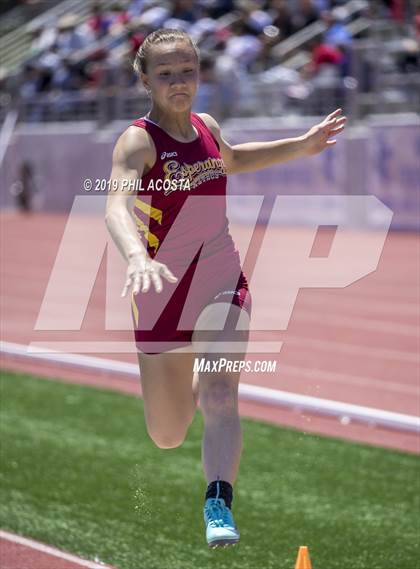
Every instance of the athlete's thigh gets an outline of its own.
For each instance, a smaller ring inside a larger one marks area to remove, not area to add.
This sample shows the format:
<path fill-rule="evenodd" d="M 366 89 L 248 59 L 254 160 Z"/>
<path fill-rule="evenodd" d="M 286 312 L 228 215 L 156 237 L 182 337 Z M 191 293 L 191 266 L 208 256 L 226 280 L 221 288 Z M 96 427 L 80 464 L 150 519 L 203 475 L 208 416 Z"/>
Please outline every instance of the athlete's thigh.
<path fill-rule="evenodd" d="M 191 420 L 195 410 L 192 387 L 193 371 L 193 356 L 190 345 L 189 347 L 159 354 L 150 354 L 138 353 L 138 358 L 140 370 L 140 377 L 145 408 L 145 414 L 148 425 L 172 425 L 177 426 Z"/>
<path fill-rule="evenodd" d="M 248 313 L 244 309 L 230 303 L 219 302 L 207 305 L 202 311 L 198 317 L 192 339 L 195 353 L 205 354 L 217 353 L 237 359 L 242 359 L 246 352 L 249 334 L 249 326 L 250 318 Z"/>
<path fill-rule="evenodd" d="M 238 386 L 240 378 L 239 365 L 245 357 L 249 332 L 249 315 L 245 310 L 236 305 L 220 302 L 207 305 L 200 315 L 193 336 L 193 345 L 199 359 L 199 364 L 203 361 L 211 366 L 199 372 L 199 392 L 202 411 L 205 415 L 212 412 L 225 413 L 237 412 L 238 398 Z"/>

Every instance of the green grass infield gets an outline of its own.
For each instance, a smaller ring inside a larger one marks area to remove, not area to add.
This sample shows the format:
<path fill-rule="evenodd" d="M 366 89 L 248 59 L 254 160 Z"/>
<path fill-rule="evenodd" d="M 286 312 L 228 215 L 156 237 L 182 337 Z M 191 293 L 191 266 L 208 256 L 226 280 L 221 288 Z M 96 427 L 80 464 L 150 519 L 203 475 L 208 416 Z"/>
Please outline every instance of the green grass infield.
<path fill-rule="evenodd" d="M 309 546 L 314 569 L 414 569 L 419 567 L 419 498 L 420 476 L 418 456 L 301 433 L 250 420 L 243 420 L 244 446 L 239 477 L 236 483 L 233 510 L 241 535 L 241 543 L 233 549 L 209 550 L 205 541 L 202 508 L 206 486 L 201 465 L 202 416 L 198 413 L 183 447 L 164 451 L 155 447 L 146 434 L 141 399 L 117 393 L 5 372 L 1 382 L 1 480 L 0 523 L 3 528 L 53 545 L 89 559 L 97 559 L 123 569 L 293 569 L 299 544 Z"/>

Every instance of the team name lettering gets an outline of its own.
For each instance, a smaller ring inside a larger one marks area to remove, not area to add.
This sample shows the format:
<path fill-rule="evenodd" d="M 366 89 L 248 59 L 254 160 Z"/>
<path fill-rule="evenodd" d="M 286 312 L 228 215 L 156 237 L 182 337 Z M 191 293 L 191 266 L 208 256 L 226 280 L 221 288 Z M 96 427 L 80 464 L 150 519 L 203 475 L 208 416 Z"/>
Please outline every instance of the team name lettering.
<path fill-rule="evenodd" d="M 192 164 L 184 163 L 182 164 L 175 160 L 169 160 L 163 164 L 163 168 L 165 175 L 165 180 L 177 181 L 184 180 L 190 180 L 190 189 L 192 189 L 207 181 L 221 177 L 226 175 L 226 170 L 222 159 L 209 157 L 205 160 L 196 162 Z"/>

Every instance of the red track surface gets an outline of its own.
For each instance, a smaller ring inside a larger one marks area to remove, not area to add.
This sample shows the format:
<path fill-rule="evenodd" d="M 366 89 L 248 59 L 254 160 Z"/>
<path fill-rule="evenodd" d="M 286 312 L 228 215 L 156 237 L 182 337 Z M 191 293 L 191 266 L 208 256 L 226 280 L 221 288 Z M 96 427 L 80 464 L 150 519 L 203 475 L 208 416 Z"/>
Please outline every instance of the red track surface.
<path fill-rule="evenodd" d="M 419 243 L 417 234 L 390 233 L 388 237 L 376 272 L 343 289 L 304 289 L 300 291 L 287 331 L 268 334 L 254 333 L 252 339 L 268 338 L 285 342 L 280 354 L 265 354 L 266 359 L 278 359 L 276 374 L 242 374 L 242 382 L 409 414 L 419 414 L 418 356 L 419 288 Z M 58 332 L 34 331 L 34 327 L 67 220 L 67 216 L 46 214 L 27 216 L 10 213 L 1 215 L 1 290 L 2 340 L 22 344 L 50 340 L 113 340 L 133 341 L 131 332 L 111 332 L 104 329 L 105 268 L 102 264 L 81 330 L 76 332 Z M 242 402 L 240 408 L 242 415 L 312 432 L 419 453 L 419 438 L 413 434 L 355 424 L 343 425 L 338 420 Z M 88 372 L 63 366 L 3 357 L 3 367 L 67 381 L 98 386 L 137 395 L 141 394 L 139 382 L 109 373 Z M 77 565 L 31 550 L 1 541 L 2 565 L 3 569 L 49 569 L 76 569 Z M 69 260 L 69 279 L 77 278 L 77 259 L 83 252 L 83 245 L 76 242 L 74 255 Z M 134 345 L 132 354 L 91 354 L 135 363 Z M 278 229 L 278 239 L 295 239 L 300 231 Z M 65 313 L 75 308 L 70 295 L 65 295 L 60 309 Z M 264 293 L 275 298 L 275 286 L 268 280 Z M 236 240 L 242 240 L 243 230 L 236 226 L 232 231 Z M 261 354 L 249 359 L 261 359 Z M 92 222 L 86 218 L 81 224 Z"/>
<path fill-rule="evenodd" d="M 51 547 L 7 532 L 2 532 L 0 539 L 0 565 L 1 569 L 113 569 L 110 567 L 94 562 L 84 560 Z"/>
<path fill-rule="evenodd" d="M 276 374 L 242 373 L 242 382 L 413 415 L 419 414 L 418 338 L 419 330 L 419 240 L 417 234 L 389 233 L 376 272 L 343 289 L 301 289 L 288 327 L 285 331 L 269 333 L 253 332 L 251 339 L 258 340 L 263 337 L 284 342 L 280 354 L 250 355 L 250 359 L 276 359 L 278 363 Z M 23 344 L 51 340 L 119 340 L 132 342 L 132 331 L 106 331 L 104 324 L 105 286 L 105 263 L 101 266 L 80 331 L 33 331 L 68 216 L 47 214 L 25 215 L 8 213 L 0 216 L 2 236 L 1 284 L 2 340 Z M 419 443 L 416 435 L 352 424 L 344 427 L 337 420 L 299 414 L 244 402 L 241 410 L 249 416 L 299 428 L 306 431 L 322 433 L 414 452 L 419 452 Z M 140 388 L 132 381 L 94 373 L 93 378 L 104 386 L 140 393 Z M 52 373 L 79 382 L 89 381 L 90 375 L 35 363 L 29 368 L 43 375 L 48 368 Z M 74 243 L 74 254 L 69 260 L 69 280 L 78 278 L 78 259 L 83 253 L 83 243 Z M 136 363 L 134 344 L 132 354 L 89 354 Z M 75 309 L 74 301 L 66 290 L 60 308 L 65 314 Z M 296 239 L 300 230 L 278 229 L 278 239 Z M 96 224 L 102 230 L 103 221 L 83 217 L 79 224 Z M 268 279 L 264 293 L 275 298 L 275 286 Z M 235 238 L 239 243 L 245 233 L 240 227 L 231 227 Z M 9 367 L 25 369 L 25 364 L 3 360 Z"/>

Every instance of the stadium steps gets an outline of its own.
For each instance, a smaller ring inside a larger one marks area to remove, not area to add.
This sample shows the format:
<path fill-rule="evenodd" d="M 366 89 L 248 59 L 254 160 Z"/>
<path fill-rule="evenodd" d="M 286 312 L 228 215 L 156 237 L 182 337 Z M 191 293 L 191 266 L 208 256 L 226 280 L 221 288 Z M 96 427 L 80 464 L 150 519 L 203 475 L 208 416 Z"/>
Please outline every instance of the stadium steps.
<path fill-rule="evenodd" d="M 0 3 L 0 36 L 7 34 L 21 26 L 26 25 L 31 20 L 35 18 L 47 10 L 53 7 L 63 0 L 39 0 L 34 3 L 27 3 L 24 5 L 12 1 L 8 7 L 6 2 Z"/>
<path fill-rule="evenodd" d="M 29 22 L 4 35 L 0 40 L 1 66 L 10 72 L 19 67 L 29 56 L 32 39 L 31 35 L 33 30 L 43 27 L 48 26 L 54 27 L 59 19 L 68 14 L 74 14 L 82 20 L 88 16 L 91 10 L 91 4 L 83 0 L 66 0 L 49 8 L 33 19 Z M 104 0 L 101 4 L 103 8 L 107 9 L 113 2 L 113 0 Z"/>

